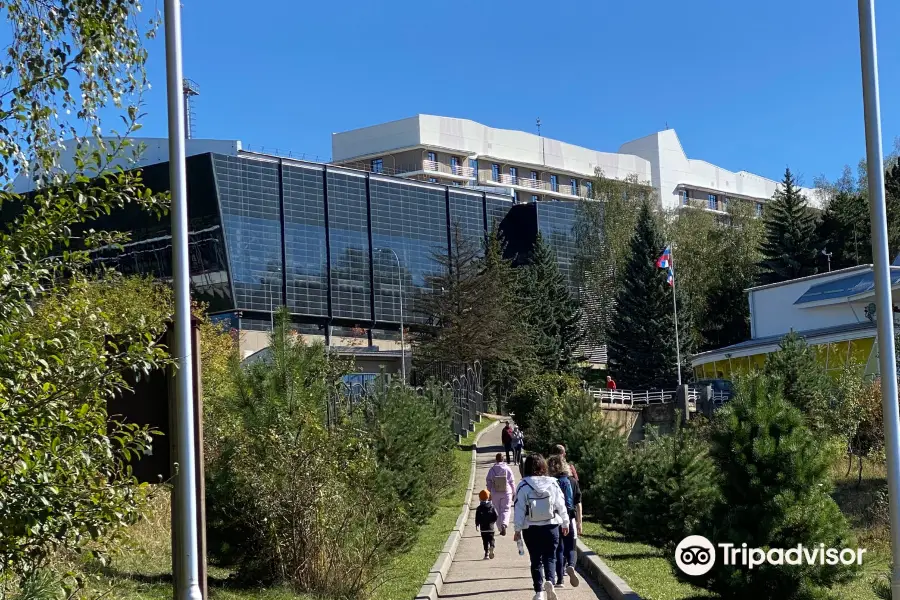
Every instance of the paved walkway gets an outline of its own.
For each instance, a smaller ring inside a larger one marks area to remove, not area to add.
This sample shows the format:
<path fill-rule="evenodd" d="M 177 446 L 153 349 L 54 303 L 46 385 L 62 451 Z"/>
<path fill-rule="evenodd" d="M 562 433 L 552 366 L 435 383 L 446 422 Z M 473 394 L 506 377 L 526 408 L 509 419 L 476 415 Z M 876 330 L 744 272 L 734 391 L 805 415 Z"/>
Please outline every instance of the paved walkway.
<path fill-rule="evenodd" d="M 472 510 L 453 562 L 439 597 L 444 599 L 459 598 L 470 600 L 530 600 L 534 594 L 527 555 L 519 557 L 513 537 L 512 521 L 506 537 L 497 534 L 495 560 L 483 560 L 483 549 L 481 537 L 474 524 L 475 514 Z M 478 505 L 477 491 L 484 488 L 486 475 L 494 461 L 495 453 L 502 451 L 501 427 L 496 427 L 481 438 L 477 457 L 475 486 L 476 492 L 473 496 L 471 505 L 473 509 Z M 605 591 L 586 580 L 582 573 L 582 584 L 577 588 L 568 587 L 557 591 L 560 600 L 610 600 Z M 514 468 L 517 484 L 519 475 L 518 469 Z"/>

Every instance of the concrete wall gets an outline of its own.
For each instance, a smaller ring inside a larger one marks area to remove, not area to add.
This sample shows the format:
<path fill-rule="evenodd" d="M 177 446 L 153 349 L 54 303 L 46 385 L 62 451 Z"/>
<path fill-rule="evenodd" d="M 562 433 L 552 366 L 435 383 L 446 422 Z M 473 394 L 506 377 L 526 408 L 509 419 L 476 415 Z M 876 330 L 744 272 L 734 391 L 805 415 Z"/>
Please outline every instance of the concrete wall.
<path fill-rule="evenodd" d="M 115 160 L 109 165 L 111 171 L 119 166 L 126 169 L 155 164 L 168 161 L 168 138 L 133 138 L 134 147 L 124 150 L 122 157 Z M 236 156 L 241 149 L 241 142 L 236 140 L 191 139 L 186 141 L 186 157 L 210 152 Z M 75 155 L 75 142 L 70 140 L 64 143 L 65 147 L 59 158 L 60 168 L 65 173 L 73 173 L 75 169 L 74 159 Z M 16 193 L 26 193 L 34 189 L 34 182 L 29 174 L 21 174 L 14 181 L 13 188 Z M 132 153 L 140 144 L 144 144 L 145 148 L 136 161 L 132 159 Z M 91 176 L 99 174 L 88 170 L 85 175 Z"/>
<path fill-rule="evenodd" d="M 420 139 L 419 116 L 407 118 L 344 132 L 332 134 L 332 160 L 337 163 L 363 156 L 386 153 L 419 145 Z"/>

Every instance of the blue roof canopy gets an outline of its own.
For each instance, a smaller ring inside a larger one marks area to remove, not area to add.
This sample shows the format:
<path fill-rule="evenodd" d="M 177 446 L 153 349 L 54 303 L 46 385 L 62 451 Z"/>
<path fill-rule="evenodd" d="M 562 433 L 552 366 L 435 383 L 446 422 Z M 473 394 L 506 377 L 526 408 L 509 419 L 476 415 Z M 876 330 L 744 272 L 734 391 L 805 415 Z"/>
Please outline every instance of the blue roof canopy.
<path fill-rule="evenodd" d="M 808 290 L 795 301 L 795 305 L 827 300 L 844 298 L 874 291 L 873 271 L 869 270 L 865 272 L 853 274 L 846 277 L 811 286 Z M 891 287 L 900 285 L 900 268 L 893 267 L 891 271 Z"/>

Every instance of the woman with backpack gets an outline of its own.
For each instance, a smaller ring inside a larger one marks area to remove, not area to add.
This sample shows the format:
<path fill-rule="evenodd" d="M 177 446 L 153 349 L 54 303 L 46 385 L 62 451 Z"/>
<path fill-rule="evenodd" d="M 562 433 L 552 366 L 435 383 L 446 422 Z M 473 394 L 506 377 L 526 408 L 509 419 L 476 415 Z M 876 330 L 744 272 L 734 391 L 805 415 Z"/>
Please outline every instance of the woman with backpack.
<path fill-rule="evenodd" d="M 505 536 L 508 525 L 513 502 L 513 493 L 515 485 L 513 472 L 508 464 L 504 463 L 502 453 L 496 453 L 495 463 L 488 472 L 486 478 L 486 487 L 490 494 L 498 514 L 497 523 L 501 536 Z"/>
<path fill-rule="evenodd" d="M 556 588 L 564 588 L 564 575 L 568 575 L 571 587 L 578 587 L 580 580 L 574 568 L 577 560 L 575 547 L 576 533 L 576 527 L 579 522 L 578 515 L 578 506 L 581 501 L 581 492 L 577 480 L 569 476 L 572 472 L 563 455 L 553 455 L 548 462 L 548 468 L 550 475 L 556 478 L 562 490 L 568 515 L 570 520 L 570 527 L 568 533 L 561 536 L 556 555 Z"/>
<path fill-rule="evenodd" d="M 512 438 L 512 442 L 514 454 L 514 460 L 517 465 L 521 464 L 523 449 L 524 451 L 524 435 L 520 428 L 516 426 L 513 431 Z"/>
<path fill-rule="evenodd" d="M 556 556 L 561 534 L 568 535 L 570 523 L 564 495 L 557 479 L 549 476 L 547 462 L 540 454 L 530 454 L 524 461 L 524 477 L 516 489 L 514 509 L 515 542 L 522 538 L 530 556 L 531 572 L 535 593 L 533 600 L 558 600 L 553 584 L 556 574 Z"/>

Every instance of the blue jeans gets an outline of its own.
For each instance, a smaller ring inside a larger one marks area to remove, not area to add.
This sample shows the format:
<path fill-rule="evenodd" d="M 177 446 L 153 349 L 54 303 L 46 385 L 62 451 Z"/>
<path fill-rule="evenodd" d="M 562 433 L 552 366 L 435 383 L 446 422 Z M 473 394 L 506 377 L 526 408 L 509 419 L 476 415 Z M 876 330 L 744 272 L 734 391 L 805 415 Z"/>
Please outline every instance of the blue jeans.
<path fill-rule="evenodd" d="M 545 578 L 552 583 L 555 577 L 557 549 L 560 544 L 560 527 L 556 525 L 546 525 L 542 526 L 531 526 L 522 531 L 523 539 L 528 550 L 530 561 L 530 568 L 535 592 L 540 592 Z"/>
<path fill-rule="evenodd" d="M 575 524 L 573 519 L 570 525 L 568 535 L 564 536 L 560 533 L 560 543 L 558 544 L 556 558 L 556 583 L 562 583 L 565 573 L 566 566 L 576 566 L 575 533 Z"/>

